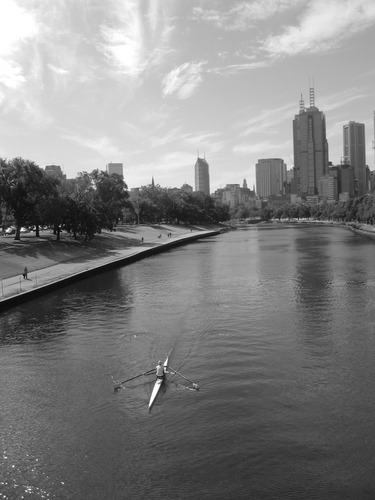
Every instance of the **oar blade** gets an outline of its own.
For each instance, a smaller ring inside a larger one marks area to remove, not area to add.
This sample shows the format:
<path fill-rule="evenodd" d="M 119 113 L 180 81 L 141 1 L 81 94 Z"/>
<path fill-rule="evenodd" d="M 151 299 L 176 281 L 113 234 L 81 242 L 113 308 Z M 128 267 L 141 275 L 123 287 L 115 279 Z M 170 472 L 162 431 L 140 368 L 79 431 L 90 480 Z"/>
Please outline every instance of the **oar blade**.
<path fill-rule="evenodd" d="M 171 367 L 169 367 L 173 372 L 181 377 L 187 381 L 192 384 L 192 390 L 200 391 L 199 390 L 199 386 L 195 383 L 189 379 L 173 368 Z"/>
<path fill-rule="evenodd" d="M 131 381 L 145 375 L 148 375 L 155 371 L 156 370 L 152 369 L 135 376 L 121 382 L 113 380 L 113 381 L 115 385 L 114 390 L 115 392 L 121 389 L 121 388 L 125 388 L 122 386 L 127 382 Z"/>

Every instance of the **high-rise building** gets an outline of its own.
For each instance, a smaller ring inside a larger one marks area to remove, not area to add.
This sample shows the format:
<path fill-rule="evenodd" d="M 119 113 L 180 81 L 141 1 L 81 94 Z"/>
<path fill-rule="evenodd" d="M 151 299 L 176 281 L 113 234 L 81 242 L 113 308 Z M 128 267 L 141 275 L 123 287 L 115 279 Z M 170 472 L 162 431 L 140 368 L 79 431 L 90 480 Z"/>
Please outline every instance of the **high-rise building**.
<path fill-rule="evenodd" d="M 193 191 L 193 187 L 186 183 L 184 183 L 181 188 L 182 191 L 188 193 L 192 193 Z"/>
<path fill-rule="evenodd" d="M 286 193 L 287 175 L 287 167 L 283 160 L 279 158 L 270 158 L 268 159 L 259 159 L 256 165 L 256 191 L 258 196 L 262 198 L 277 195 L 281 195 Z"/>
<path fill-rule="evenodd" d="M 62 172 L 61 166 L 52 164 L 53 165 L 47 165 L 45 168 L 45 170 L 46 174 L 54 176 L 59 178 L 63 178 L 66 179 L 66 175 Z"/>
<path fill-rule="evenodd" d="M 375 193 L 375 170 L 374 170 L 370 172 L 370 191 L 371 193 Z"/>
<path fill-rule="evenodd" d="M 319 197 L 325 202 L 335 202 L 338 198 L 338 179 L 336 175 L 335 176 L 333 171 L 332 173 L 326 175 L 319 178 L 318 182 L 319 192 Z"/>
<path fill-rule="evenodd" d="M 108 163 L 106 167 L 107 167 L 107 171 L 109 175 L 116 174 L 120 175 L 123 179 L 123 163 Z"/>
<path fill-rule="evenodd" d="M 343 161 L 340 165 L 329 166 L 329 174 L 337 179 L 337 190 L 338 196 L 345 194 L 345 198 L 348 199 L 352 198 L 354 195 L 354 187 L 355 183 L 354 171 L 353 167 L 347 164 Z"/>
<path fill-rule="evenodd" d="M 365 124 L 351 121 L 343 126 L 343 153 L 345 162 L 354 168 L 355 182 L 355 196 L 361 196 L 367 193 L 366 168 L 366 157 L 365 134 Z"/>
<path fill-rule="evenodd" d="M 301 94 L 299 115 L 295 115 L 293 122 L 294 163 L 294 189 L 298 195 L 305 199 L 308 196 L 314 196 L 319 194 L 319 178 L 325 176 L 328 172 L 328 143 L 326 137 L 326 128 L 325 115 L 315 105 L 314 89 L 310 87 L 310 104 L 309 108 L 305 108 L 304 102 Z"/>
<path fill-rule="evenodd" d="M 195 164 L 195 191 L 200 191 L 207 195 L 210 195 L 209 169 L 209 165 L 205 158 L 200 158 L 199 155 Z"/>

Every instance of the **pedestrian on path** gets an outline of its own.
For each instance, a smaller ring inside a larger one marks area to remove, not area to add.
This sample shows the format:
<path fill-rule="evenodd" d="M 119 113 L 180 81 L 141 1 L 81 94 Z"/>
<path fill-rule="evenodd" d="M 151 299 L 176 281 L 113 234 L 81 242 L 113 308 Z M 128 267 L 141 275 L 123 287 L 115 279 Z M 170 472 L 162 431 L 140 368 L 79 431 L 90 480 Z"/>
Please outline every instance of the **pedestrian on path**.
<path fill-rule="evenodd" d="M 26 265 L 24 268 L 23 277 L 24 279 L 28 279 L 28 269 Z"/>

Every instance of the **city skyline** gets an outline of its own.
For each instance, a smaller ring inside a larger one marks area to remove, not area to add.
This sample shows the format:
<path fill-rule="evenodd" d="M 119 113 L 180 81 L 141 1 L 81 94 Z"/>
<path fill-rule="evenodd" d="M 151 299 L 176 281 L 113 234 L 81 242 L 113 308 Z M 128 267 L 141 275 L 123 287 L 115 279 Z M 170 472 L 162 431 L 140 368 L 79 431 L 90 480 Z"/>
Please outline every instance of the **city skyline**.
<path fill-rule="evenodd" d="M 325 115 L 330 162 L 339 164 L 343 155 L 343 125 L 351 121 L 364 123 L 366 133 L 366 163 L 374 170 L 374 140 L 375 72 L 368 55 L 375 41 L 375 3 L 371 0 L 341 1 L 337 0 L 233 1 L 188 2 L 163 0 L 118 2 L 114 0 L 65 2 L 59 0 L 49 3 L 40 1 L 2 0 L 0 7 L 0 157 L 11 158 L 19 156 L 35 161 L 41 168 L 53 164 L 61 165 L 67 177 L 75 177 L 79 171 L 105 170 L 108 163 L 124 163 L 124 180 L 130 188 L 150 184 L 152 178 L 162 186 L 179 187 L 186 183 L 194 187 L 194 166 L 198 153 L 205 156 L 210 166 L 211 193 L 227 184 L 240 183 L 245 177 L 249 186 L 255 185 L 255 165 L 260 158 L 282 158 L 290 170 L 293 166 L 293 119 L 298 112 L 301 92 L 307 104 L 310 87 L 315 87 L 315 104 Z"/>

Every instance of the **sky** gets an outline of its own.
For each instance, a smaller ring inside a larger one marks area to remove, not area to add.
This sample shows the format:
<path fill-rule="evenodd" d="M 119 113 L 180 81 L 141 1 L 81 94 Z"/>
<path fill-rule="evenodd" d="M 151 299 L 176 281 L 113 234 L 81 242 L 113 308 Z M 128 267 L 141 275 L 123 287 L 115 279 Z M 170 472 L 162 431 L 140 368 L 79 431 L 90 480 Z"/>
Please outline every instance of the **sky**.
<path fill-rule="evenodd" d="M 162 187 L 180 187 L 185 183 L 194 187 L 194 166 L 197 156 L 205 157 L 209 164 L 211 193 L 227 184 L 242 184 L 245 178 L 251 190 L 255 182 L 255 165 L 260 158 L 282 158 L 289 168 L 293 167 L 292 121 L 298 112 L 301 93 L 308 107 L 310 86 L 315 89 L 315 105 L 325 113 L 330 162 L 337 165 L 342 159 L 342 126 L 350 120 L 366 124 L 367 165 L 374 170 L 374 149 L 375 72 L 374 59 L 375 33 L 375 0 L 12 0 L 0 0 L 0 157 L 9 159 L 19 156 L 33 161 L 41 167 L 51 164 L 61 165 L 68 178 L 97 169 L 104 170 L 109 162 L 123 162 L 124 177 L 129 189 L 150 184 L 152 179 Z"/>

